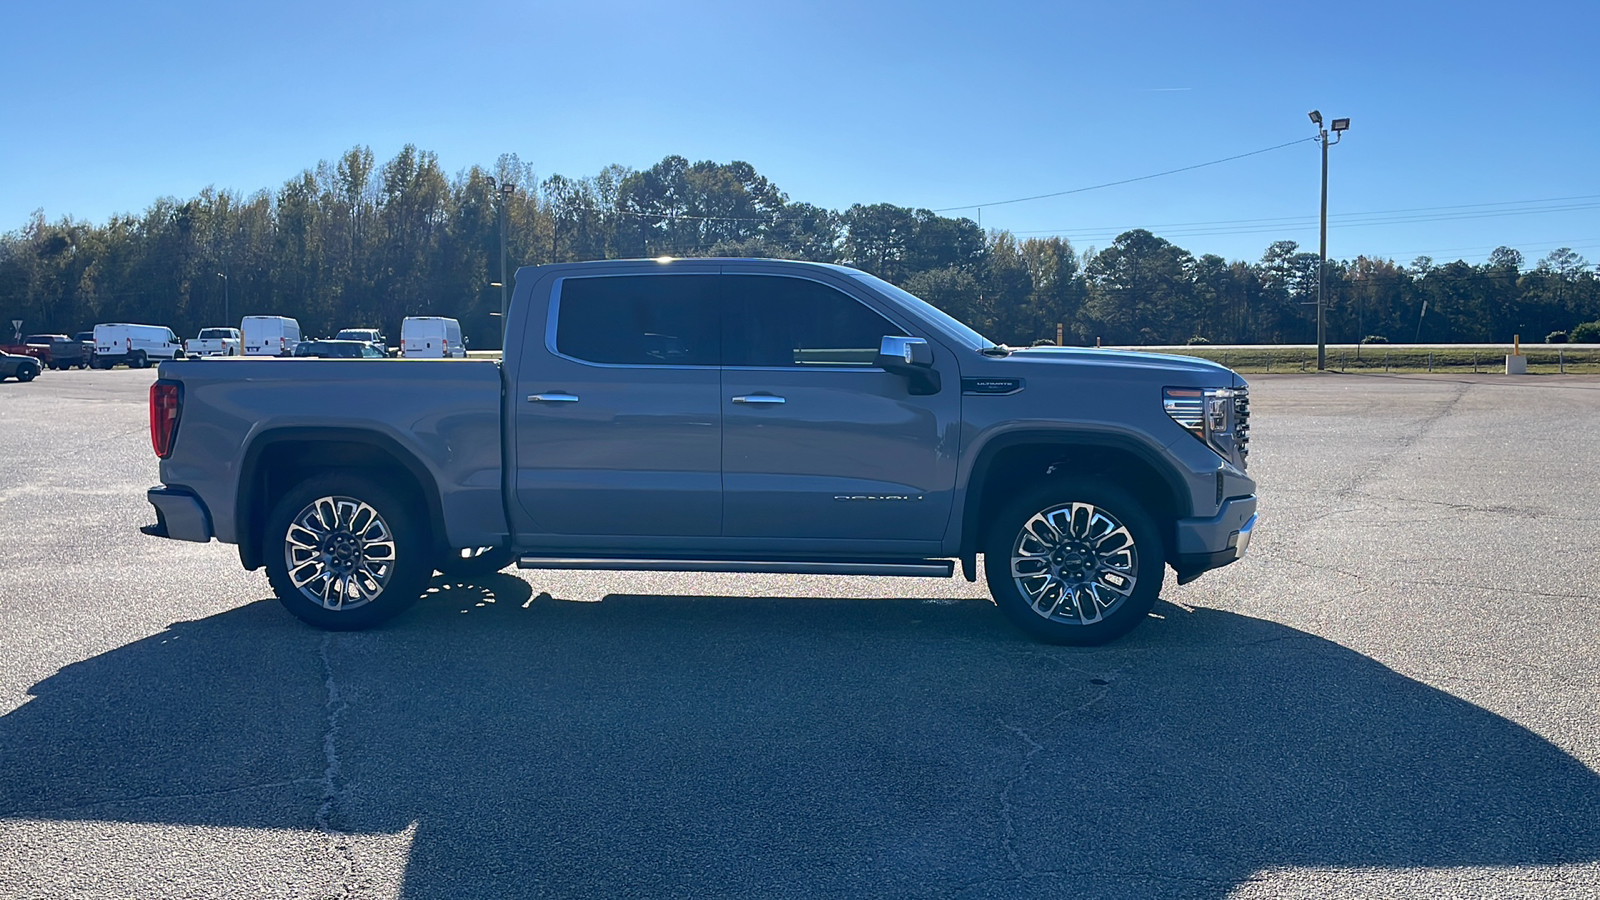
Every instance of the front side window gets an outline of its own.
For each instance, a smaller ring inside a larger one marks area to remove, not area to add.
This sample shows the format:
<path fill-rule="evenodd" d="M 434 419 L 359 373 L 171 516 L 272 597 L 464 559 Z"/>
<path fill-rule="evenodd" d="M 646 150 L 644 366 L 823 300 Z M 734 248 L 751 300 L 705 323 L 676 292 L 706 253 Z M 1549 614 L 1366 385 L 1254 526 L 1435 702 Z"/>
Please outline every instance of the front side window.
<path fill-rule="evenodd" d="M 720 358 L 717 288 L 720 275 L 632 275 L 603 277 L 570 277 L 561 282 L 557 311 L 556 350 L 562 354 L 589 362 L 629 365 L 717 366 Z"/>
<path fill-rule="evenodd" d="M 723 277 L 727 299 L 723 339 L 724 365 L 750 367 L 871 367 L 885 335 L 904 335 L 905 331 L 860 302 L 838 290 L 815 281 L 793 277 L 732 275 Z"/>

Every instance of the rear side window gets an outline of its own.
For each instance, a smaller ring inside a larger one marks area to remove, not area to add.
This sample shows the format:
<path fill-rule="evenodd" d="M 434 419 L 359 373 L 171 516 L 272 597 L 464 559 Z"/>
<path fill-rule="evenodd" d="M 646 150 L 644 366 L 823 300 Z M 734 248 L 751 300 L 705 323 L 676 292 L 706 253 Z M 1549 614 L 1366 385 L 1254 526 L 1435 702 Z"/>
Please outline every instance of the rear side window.
<path fill-rule="evenodd" d="M 727 298 L 723 340 L 725 365 L 753 367 L 871 367 L 884 335 L 904 335 L 904 331 L 867 306 L 836 289 L 814 281 L 788 276 L 723 276 Z"/>
<path fill-rule="evenodd" d="M 717 288 L 721 275 L 641 275 L 563 279 L 558 300 L 556 348 L 562 354 L 589 362 L 632 365 L 718 366 L 720 354 Z"/>

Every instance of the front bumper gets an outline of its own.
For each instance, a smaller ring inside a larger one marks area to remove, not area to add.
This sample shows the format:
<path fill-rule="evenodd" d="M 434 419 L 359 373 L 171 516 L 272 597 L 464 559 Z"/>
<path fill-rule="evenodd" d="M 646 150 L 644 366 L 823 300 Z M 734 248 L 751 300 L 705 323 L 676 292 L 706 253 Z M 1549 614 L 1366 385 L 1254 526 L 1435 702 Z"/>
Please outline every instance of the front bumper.
<path fill-rule="evenodd" d="M 1188 583 L 1207 571 L 1227 565 L 1243 557 L 1248 549 L 1254 528 L 1258 521 L 1256 496 L 1252 495 L 1227 499 L 1216 517 L 1204 519 L 1196 518 L 1179 520 L 1176 524 L 1173 563 L 1180 584 Z"/>
<path fill-rule="evenodd" d="M 195 495 L 184 489 L 157 485 L 147 490 L 147 499 L 155 507 L 157 522 L 153 525 L 144 526 L 139 530 L 148 535 L 195 542 L 208 542 L 214 537 L 209 513 L 203 502 Z"/>

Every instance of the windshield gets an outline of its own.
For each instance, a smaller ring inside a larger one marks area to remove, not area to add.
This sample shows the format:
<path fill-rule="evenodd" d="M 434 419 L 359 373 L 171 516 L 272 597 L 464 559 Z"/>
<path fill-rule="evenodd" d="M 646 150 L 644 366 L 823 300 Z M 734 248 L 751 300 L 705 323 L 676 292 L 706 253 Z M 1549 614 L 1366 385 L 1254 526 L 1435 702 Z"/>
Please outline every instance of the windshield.
<path fill-rule="evenodd" d="M 375 341 L 379 338 L 376 330 L 364 329 L 346 329 L 338 332 L 337 339 L 343 339 L 363 341 Z"/>
<path fill-rule="evenodd" d="M 235 337 L 232 329 L 227 329 L 216 328 L 212 329 L 203 329 L 199 334 L 199 339 L 203 340 L 210 339 L 227 339 Z"/>
<path fill-rule="evenodd" d="M 852 272 L 851 275 L 901 303 L 905 307 L 920 315 L 941 333 L 975 350 L 996 346 L 993 342 L 961 322 L 931 304 L 888 282 L 864 272 Z"/>
<path fill-rule="evenodd" d="M 356 342 L 341 340 L 304 341 L 296 347 L 293 356 L 299 356 L 330 358 L 363 358 L 363 344 Z"/>

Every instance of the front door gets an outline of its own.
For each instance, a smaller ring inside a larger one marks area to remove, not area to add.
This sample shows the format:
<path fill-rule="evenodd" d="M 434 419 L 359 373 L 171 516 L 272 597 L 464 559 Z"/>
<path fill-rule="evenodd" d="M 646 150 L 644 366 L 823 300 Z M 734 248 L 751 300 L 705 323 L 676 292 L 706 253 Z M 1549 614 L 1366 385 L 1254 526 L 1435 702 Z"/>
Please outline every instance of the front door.
<path fill-rule="evenodd" d="M 717 536 L 721 529 L 721 410 L 718 359 L 717 275 L 710 274 L 649 274 L 601 277 L 566 277 L 557 282 L 547 328 L 529 328 L 516 390 L 516 494 L 536 533 L 554 536 L 593 536 L 598 546 L 609 536 Z M 550 540 L 551 544 L 582 545 L 584 541 Z"/>
<path fill-rule="evenodd" d="M 854 296 L 821 281 L 792 276 L 724 275 L 722 403 L 723 535 L 733 538 L 788 538 L 817 540 L 816 550 L 871 551 L 874 542 L 938 541 L 945 532 L 953 498 L 960 402 L 959 379 L 948 357 L 934 365 L 948 369 L 941 392 L 930 396 L 911 396 L 907 379 L 871 365 L 882 338 L 908 332 Z"/>

